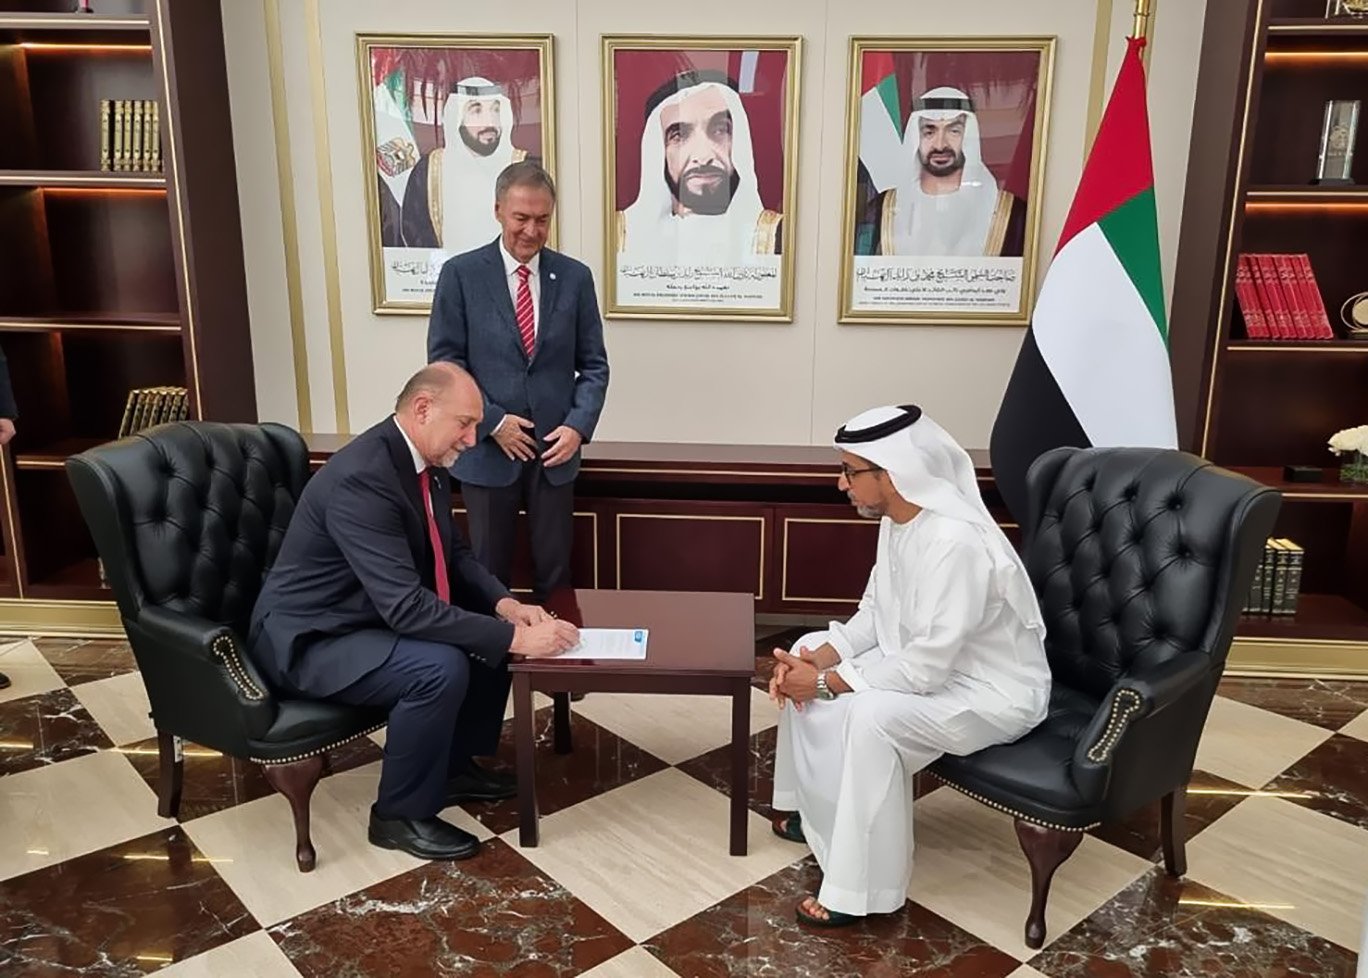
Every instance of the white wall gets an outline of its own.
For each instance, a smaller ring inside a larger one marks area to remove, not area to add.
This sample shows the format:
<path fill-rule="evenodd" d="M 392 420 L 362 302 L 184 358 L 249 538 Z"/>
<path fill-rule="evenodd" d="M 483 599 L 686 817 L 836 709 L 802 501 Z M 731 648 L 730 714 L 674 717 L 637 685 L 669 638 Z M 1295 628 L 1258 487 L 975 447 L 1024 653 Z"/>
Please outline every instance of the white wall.
<path fill-rule="evenodd" d="M 1057 35 L 1037 274 L 1043 274 L 1072 198 L 1084 156 L 1090 100 L 1109 92 L 1131 24 L 1131 0 L 982 0 L 954 5 L 935 0 L 786 0 L 781 22 L 765 12 L 770 0 L 696 0 L 688 8 L 629 0 L 527 0 L 506 11 L 498 5 L 455 5 L 439 0 L 223 0 L 260 415 L 317 431 L 362 430 L 386 414 L 403 379 L 424 362 L 426 317 L 372 314 L 355 54 L 356 32 L 551 32 L 555 37 L 560 247 L 594 268 L 602 297 L 602 204 L 599 34 L 685 31 L 692 25 L 725 25 L 726 34 L 797 33 L 804 38 L 796 219 L 795 318 L 791 324 L 628 321 L 604 322 L 613 376 L 598 439 L 611 440 L 825 445 L 835 426 L 856 411 L 877 403 L 916 400 L 969 447 L 984 447 L 1021 339 L 1022 328 L 865 326 L 836 324 L 848 45 L 850 34 L 965 35 Z M 1150 56 L 1150 103 L 1165 289 L 1171 291 L 1205 0 L 1158 0 Z M 282 201 L 294 206 L 307 392 L 296 385 Z M 282 56 L 275 67 L 284 83 L 286 145 L 276 141 L 266 39 L 277 3 Z M 326 254 L 328 216 L 335 228 L 337 316 L 330 322 Z M 1104 89 L 1093 90 L 1094 53 L 1106 51 Z M 292 179 L 282 195 L 276 167 L 284 150 Z"/>

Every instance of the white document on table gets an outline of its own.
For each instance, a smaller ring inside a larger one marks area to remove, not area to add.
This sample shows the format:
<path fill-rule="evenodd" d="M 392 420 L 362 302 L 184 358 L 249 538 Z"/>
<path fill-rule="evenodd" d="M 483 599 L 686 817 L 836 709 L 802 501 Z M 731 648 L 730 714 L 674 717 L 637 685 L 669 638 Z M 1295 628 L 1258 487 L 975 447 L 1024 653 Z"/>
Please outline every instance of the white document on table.
<path fill-rule="evenodd" d="M 579 644 L 561 655 L 563 659 L 633 660 L 645 660 L 649 629 L 580 628 L 579 632 L 580 640 Z"/>

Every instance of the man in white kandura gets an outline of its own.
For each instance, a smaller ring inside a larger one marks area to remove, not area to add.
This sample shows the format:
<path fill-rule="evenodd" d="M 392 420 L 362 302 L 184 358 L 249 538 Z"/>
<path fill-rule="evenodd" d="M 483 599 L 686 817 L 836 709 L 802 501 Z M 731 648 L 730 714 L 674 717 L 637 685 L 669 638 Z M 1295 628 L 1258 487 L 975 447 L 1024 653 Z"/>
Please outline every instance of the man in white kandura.
<path fill-rule="evenodd" d="M 862 516 L 880 519 L 876 562 L 856 613 L 849 621 L 801 638 L 791 654 L 779 649 L 769 693 L 781 706 L 772 807 L 799 813 L 774 822 L 780 836 L 809 844 L 825 876 L 820 891 L 797 906 L 799 921 L 822 926 L 850 924 L 867 915 L 897 911 L 905 904 L 912 866 L 911 777 L 943 754 L 963 755 L 1019 738 L 1045 719 L 1050 690 L 1041 612 L 1023 563 L 983 504 L 969 456 L 943 429 L 914 406 L 876 408 L 857 416 L 836 433 L 842 468 L 838 483 Z"/>

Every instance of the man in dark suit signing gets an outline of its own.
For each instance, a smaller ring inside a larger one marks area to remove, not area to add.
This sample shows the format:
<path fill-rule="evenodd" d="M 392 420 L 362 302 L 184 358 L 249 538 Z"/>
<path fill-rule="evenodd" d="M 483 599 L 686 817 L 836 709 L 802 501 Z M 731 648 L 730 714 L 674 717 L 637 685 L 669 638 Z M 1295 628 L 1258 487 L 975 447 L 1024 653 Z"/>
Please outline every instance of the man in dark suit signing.
<path fill-rule="evenodd" d="M 389 710 L 385 754 L 378 795 L 370 814 L 369 839 L 373 844 L 429 859 L 460 859 L 477 852 L 477 838 L 436 816 L 448 805 L 513 796 L 512 777 L 480 767 L 472 758 L 495 753 L 508 689 L 507 655 L 548 656 L 564 652 L 578 642 L 577 629 L 534 606 L 521 604 L 476 560 L 453 524 L 451 488 L 446 470 L 472 444 L 483 413 L 481 392 L 466 371 L 446 363 L 430 365 L 411 377 L 398 398 L 395 413 L 339 450 L 306 485 L 253 612 L 250 654 L 276 688 L 302 696 Z"/>
<path fill-rule="evenodd" d="M 474 447 L 459 457 L 454 470 L 468 514 L 472 547 L 479 558 L 506 586 L 511 580 L 517 514 L 526 508 L 534 574 L 532 601 L 545 602 L 554 590 L 571 585 L 574 481 L 580 466 L 580 446 L 591 439 L 603 408 L 610 373 L 592 276 L 585 264 L 544 247 L 555 205 L 555 187 L 549 175 L 533 161 L 511 163 L 496 179 L 494 208 L 501 236 L 484 247 L 452 257 L 443 265 L 435 291 L 428 333 L 428 360 L 456 362 L 472 374 L 484 394 L 484 414 Z"/>

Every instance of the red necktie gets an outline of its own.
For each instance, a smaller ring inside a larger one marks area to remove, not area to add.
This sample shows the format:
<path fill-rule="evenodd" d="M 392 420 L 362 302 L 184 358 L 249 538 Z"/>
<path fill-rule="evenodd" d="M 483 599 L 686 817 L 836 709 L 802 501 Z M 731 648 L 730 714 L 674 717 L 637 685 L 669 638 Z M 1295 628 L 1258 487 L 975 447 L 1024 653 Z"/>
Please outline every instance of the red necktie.
<path fill-rule="evenodd" d="M 528 356 L 532 356 L 535 341 L 534 312 L 533 302 L 528 280 L 531 268 L 524 264 L 517 267 L 518 282 L 515 309 L 518 327 L 524 348 Z"/>
<path fill-rule="evenodd" d="M 450 590 L 444 553 L 435 517 L 430 490 L 430 473 L 425 468 L 419 475 L 420 490 L 423 496 L 429 534 L 434 556 L 436 593 L 441 600 L 450 603 Z"/>

